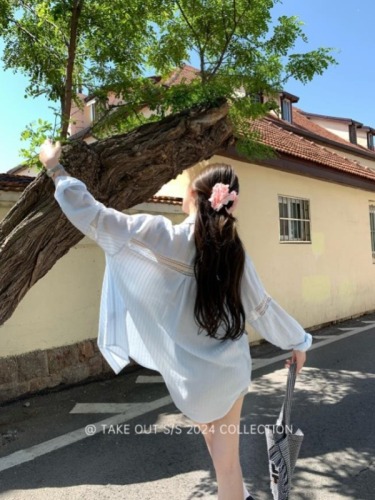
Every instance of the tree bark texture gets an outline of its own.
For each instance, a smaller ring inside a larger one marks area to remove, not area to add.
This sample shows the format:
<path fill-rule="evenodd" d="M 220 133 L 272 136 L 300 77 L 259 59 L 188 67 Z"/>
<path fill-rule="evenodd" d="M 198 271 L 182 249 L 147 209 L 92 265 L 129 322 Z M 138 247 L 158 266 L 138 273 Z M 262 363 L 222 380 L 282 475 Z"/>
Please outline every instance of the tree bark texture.
<path fill-rule="evenodd" d="M 175 115 L 171 115 L 161 121 L 144 125 L 127 134 L 118 135 L 89 145 L 84 142 L 72 142 L 64 147 L 61 162 L 70 174 L 86 183 L 88 189 L 96 199 L 117 210 L 123 210 L 145 201 L 155 194 L 162 186 L 186 169 L 201 161 L 209 158 L 221 149 L 228 147 L 233 141 L 232 129 L 227 114 L 229 105 L 223 100 L 214 107 L 193 109 Z M 57 261 L 82 239 L 83 235 L 68 221 L 54 198 L 54 182 L 42 171 L 26 188 L 17 202 L 0 224 L 0 325 L 10 318 L 20 301 L 31 287 L 50 270 Z"/>

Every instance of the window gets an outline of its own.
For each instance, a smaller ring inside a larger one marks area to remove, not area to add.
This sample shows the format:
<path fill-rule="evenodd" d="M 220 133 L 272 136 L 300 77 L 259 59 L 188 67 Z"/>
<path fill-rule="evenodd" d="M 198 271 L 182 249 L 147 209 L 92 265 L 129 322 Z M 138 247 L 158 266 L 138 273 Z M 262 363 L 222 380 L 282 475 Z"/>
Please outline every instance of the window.
<path fill-rule="evenodd" d="M 260 91 L 259 93 L 251 93 L 247 95 L 250 97 L 252 103 L 256 103 L 263 104 L 264 100 L 263 95 Z"/>
<path fill-rule="evenodd" d="M 279 202 L 280 236 L 280 242 L 311 242 L 310 229 L 310 213 L 309 200 L 283 196 L 278 197 Z"/>
<path fill-rule="evenodd" d="M 357 129 L 356 124 L 353 123 L 349 125 L 349 139 L 351 143 L 356 144 L 357 144 Z"/>
<path fill-rule="evenodd" d="M 102 118 L 106 111 L 107 107 L 106 103 L 101 100 L 97 98 L 93 98 L 86 104 L 89 108 L 90 120 L 91 124 L 92 124 L 96 122 Z"/>
<path fill-rule="evenodd" d="M 375 263 L 375 205 L 371 204 L 369 208 L 370 222 L 370 229 L 371 243 L 372 255 L 373 263 Z"/>
<path fill-rule="evenodd" d="M 90 117 L 91 123 L 94 123 L 96 120 L 96 102 L 94 99 L 90 106 Z"/>
<path fill-rule="evenodd" d="M 374 150 L 374 136 L 372 132 L 368 132 L 367 135 L 367 145 L 369 149 Z"/>
<path fill-rule="evenodd" d="M 89 109 L 89 114 L 91 123 L 95 122 L 97 117 L 96 103 L 96 99 L 94 97 L 87 102 L 86 101 L 86 105 Z"/>
<path fill-rule="evenodd" d="M 281 109 L 282 119 L 289 122 L 290 123 L 292 123 L 292 105 L 290 100 L 285 98 L 282 98 L 281 101 Z"/>

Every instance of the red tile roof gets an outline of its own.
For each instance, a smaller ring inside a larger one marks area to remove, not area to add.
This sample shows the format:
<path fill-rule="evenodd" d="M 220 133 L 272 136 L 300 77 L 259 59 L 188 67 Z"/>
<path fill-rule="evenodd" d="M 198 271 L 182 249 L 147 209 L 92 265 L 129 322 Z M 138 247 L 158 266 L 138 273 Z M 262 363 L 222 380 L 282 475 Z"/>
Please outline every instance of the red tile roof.
<path fill-rule="evenodd" d="M 16 175 L 4 174 L 0 173 L 0 191 L 12 191 L 16 192 L 23 191 L 35 178 L 28 176 Z M 178 197 L 162 196 L 153 196 L 146 201 L 152 203 L 174 205 L 182 205 L 182 198 Z"/>
<path fill-rule="evenodd" d="M 351 143 L 348 141 L 322 127 L 311 120 L 305 115 L 303 111 L 298 108 L 293 107 L 293 125 L 299 128 L 318 135 L 326 139 L 351 147 L 360 151 L 373 152 L 370 150 L 360 145 Z M 374 155 L 374 161 L 375 159 L 375 153 Z"/>
<path fill-rule="evenodd" d="M 4 173 L 0 173 L 0 191 L 23 191 L 27 186 L 33 179 L 33 177 L 21 175 L 10 174 Z"/>
<path fill-rule="evenodd" d="M 178 205 L 182 206 L 183 200 L 183 199 L 179 197 L 161 196 L 154 196 L 147 200 L 147 202 L 162 204 L 174 205 Z"/>
<path fill-rule="evenodd" d="M 189 83 L 195 79 L 199 78 L 200 70 L 192 66 L 186 64 L 181 67 L 177 68 L 166 78 L 159 83 L 168 86 L 177 85 L 181 83 Z"/>
<path fill-rule="evenodd" d="M 252 122 L 253 128 L 259 132 L 261 137 L 262 142 L 272 147 L 278 152 L 290 155 L 303 160 L 307 160 L 324 166 L 365 178 L 370 180 L 375 181 L 375 171 L 366 166 L 362 165 L 358 162 L 347 158 L 333 152 L 309 140 L 290 131 L 283 129 L 279 120 L 270 118 L 264 118 Z"/>

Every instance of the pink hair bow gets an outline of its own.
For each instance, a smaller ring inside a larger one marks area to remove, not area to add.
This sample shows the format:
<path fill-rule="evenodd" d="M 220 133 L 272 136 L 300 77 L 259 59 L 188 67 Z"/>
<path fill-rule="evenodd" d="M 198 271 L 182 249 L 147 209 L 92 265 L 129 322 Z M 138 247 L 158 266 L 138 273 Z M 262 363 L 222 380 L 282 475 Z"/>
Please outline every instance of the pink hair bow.
<path fill-rule="evenodd" d="M 237 192 L 233 190 L 229 193 L 229 184 L 217 183 L 213 187 L 211 196 L 209 200 L 213 209 L 218 211 L 225 205 L 229 203 L 227 202 L 233 201 L 233 205 L 228 209 L 226 207 L 227 213 L 232 213 L 236 207 L 238 202 L 238 196 Z"/>

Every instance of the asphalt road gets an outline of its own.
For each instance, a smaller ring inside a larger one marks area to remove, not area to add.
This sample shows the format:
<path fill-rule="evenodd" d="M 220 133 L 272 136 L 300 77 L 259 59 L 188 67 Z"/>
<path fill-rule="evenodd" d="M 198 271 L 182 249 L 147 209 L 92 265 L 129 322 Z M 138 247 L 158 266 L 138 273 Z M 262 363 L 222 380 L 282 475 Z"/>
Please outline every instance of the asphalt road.
<path fill-rule="evenodd" d="M 174 405 L 159 374 L 141 367 L 136 371 L 105 380 L 32 397 L 0 407 L 0 499 L 89 499 L 164 500 L 217 499 L 217 486 L 211 462 L 202 437 L 189 419 L 180 413 Z M 313 332 L 313 345 L 307 356 L 307 362 L 297 378 L 293 403 L 292 424 L 301 428 L 305 435 L 295 472 L 291 500 L 375 499 L 374 457 L 375 453 L 375 363 L 375 315 L 368 315 L 338 325 Z M 263 425 L 274 423 L 282 403 L 287 373 L 283 360 L 291 354 L 268 344 L 251 348 L 253 367 L 251 389 L 244 401 L 241 423 L 241 460 L 245 484 L 257 500 L 270 500 L 266 444 Z"/>

